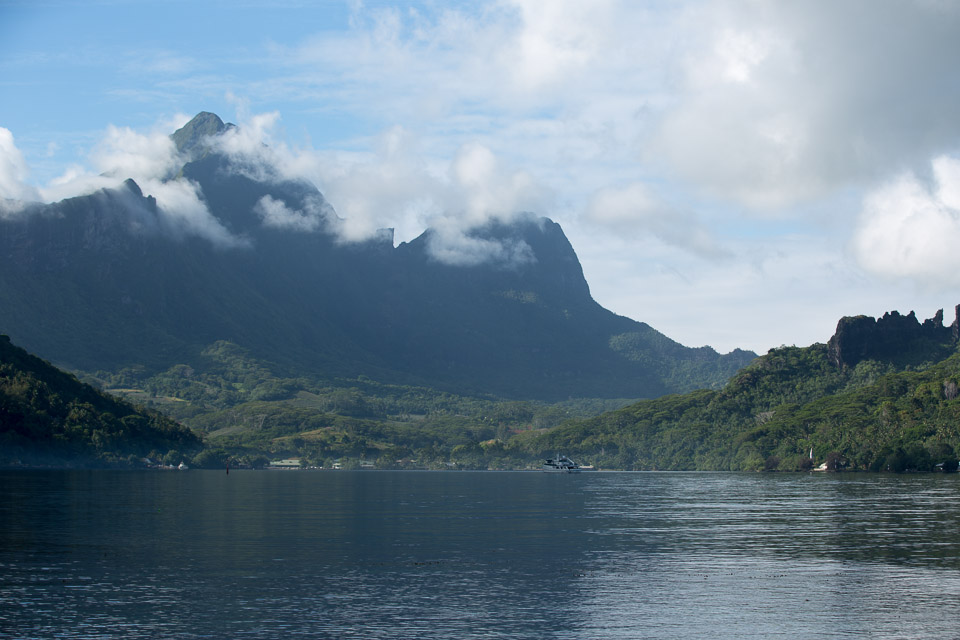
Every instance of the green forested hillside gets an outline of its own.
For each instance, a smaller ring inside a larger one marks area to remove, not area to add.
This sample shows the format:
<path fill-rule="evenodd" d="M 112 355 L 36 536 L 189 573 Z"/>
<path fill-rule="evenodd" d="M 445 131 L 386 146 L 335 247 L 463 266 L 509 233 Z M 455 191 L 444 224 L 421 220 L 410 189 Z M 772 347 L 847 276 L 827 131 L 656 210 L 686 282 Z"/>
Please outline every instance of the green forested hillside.
<path fill-rule="evenodd" d="M 918 370 L 896 371 L 893 364 L 867 359 L 850 368 L 837 367 L 828 357 L 827 345 L 817 344 L 807 348 L 787 347 L 777 348 L 744 369 L 721 391 L 702 391 L 641 402 L 592 419 L 570 422 L 549 432 L 529 436 L 512 444 L 533 453 L 559 450 L 605 466 L 625 469 L 800 470 L 827 463 L 829 467 L 865 470 L 930 471 L 939 463 L 956 466 L 955 448 L 960 444 L 960 401 L 957 390 L 960 382 L 960 354 L 954 353 L 939 363 L 919 365 Z"/>
<path fill-rule="evenodd" d="M 0 465 L 125 466 L 139 463 L 143 456 L 172 454 L 179 459 L 194 455 L 202 446 L 199 438 L 189 430 L 156 412 L 146 412 L 97 390 L 13 345 L 7 336 L 0 334 Z"/>
<path fill-rule="evenodd" d="M 260 465 L 271 459 L 296 457 L 310 466 L 370 464 L 379 468 L 536 468 L 542 459 L 559 452 L 606 469 L 749 470 L 802 470 L 823 465 L 835 469 L 903 472 L 956 469 L 956 452 L 960 444 L 960 353 L 956 352 L 960 322 L 945 328 L 939 317 L 921 324 L 913 317 L 891 314 L 879 320 L 841 321 L 829 344 L 774 349 L 737 373 L 725 387 L 640 401 L 583 399 L 554 403 L 508 400 L 491 395 L 457 395 L 425 387 L 383 383 L 364 376 L 322 379 L 282 377 L 283 368 L 252 356 L 248 349 L 223 341 L 210 344 L 198 358 L 153 375 L 141 367 L 90 375 L 88 379 L 111 393 L 160 410 L 202 435 L 206 449 L 192 459 L 197 466 Z M 155 414 L 144 414 L 99 393 L 4 341 L 0 384 L 5 459 L 26 455 L 118 462 L 135 455 L 197 452 L 200 440 L 189 431 Z"/>
<path fill-rule="evenodd" d="M 422 387 L 382 383 L 363 377 L 321 380 L 279 377 L 282 368 L 255 358 L 246 349 L 221 340 L 204 350 L 201 358 L 154 375 L 132 369 L 113 374 L 98 373 L 97 384 L 157 407 L 205 435 L 210 460 L 263 461 L 272 457 L 299 457 L 308 464 L 364 460 L 379 467 L 450 468 L 530 468 L 559 452 L 599 467 L 612 469 L 799 470 L 822 466 L 854 470 L 927 471 L 944 462 L 947 470 L 956 465 L 955 451 L 960 445 L 960 355 L 957 351 L 960 320 L 945 328 L 941 314 L 921 324 L 912 313 L 904 317 L 894 312 L 879 318 L 843 318 L 828 344 L 774 349 L 738 372 L 722 390 L 703 390 L 642 401 L 581 399 L 558 403 L 507 400 L 490 395 L 457 395 Z"/>
<path fill-rule="evenodd" d="M 128 369 L 112 374 L 100 371 L 86 379 L 116 395 L 159 409 L 204 435 L 209 450 L 218 452 L 210 467 L 229 456 L 237 463 L 257 464 L 268 458 L 299 457 L 313 464 L 344 458 L 374 461 L 380 466 L 397 466 L 397 460 L 405 461 L 402 466 L 431 467 L 523 467 L 536 462 L 536 458 L 523 450 L 507 450 L 506 445 L 517 432 L 552 428 L 572 418 L 592 416 L 630 403 L 627 399 L 578 399 L 555 403 L 509 400 L 490 395 L 461 396 L 425 387 L 388 384 L 361 377 L 324 380 L 279 377 L 280 368 L 252 356 L 245 348 L 223 341 L 210 345 L 198 359 L 151 376 L 143 369 Z"/>
<path fill-rule="evenodd" d="M 336 460 L 369 461 L 379 467 L 453 468 L 529 468 L 559 451 L 606 469 L 801 470 L 827 463 L 833 468 L 900 471 L 933 469 L 938 463 L 955 463 L 954 451 L 960 444 L 960 358 L 949 332 L 939 328 L 940 340 L 904 342 L 912 352 L 891 351 L 887 359 L 862 359 L 852 365 L 836 361 L 837 349 L 824 344 L 774 349 L 739 372 L 722 390 L 704 390 L 639 402 L 583 400 L 555 404 L 506 400 L 492 396 L 460 396 L 420 387 L 382 384 L 363 377 L 326 382 L 275 377 L 270 364 L 252 358 L 244 349 L 223 341 L 210 346 L 193 366 L 179 365 L 150 378 L 139 378 L 135 370 L 101 378 L 100 383 L 158 406 L 203 434 L 211 450 L 240 462 L 296 456 L 316 466 Z"/>

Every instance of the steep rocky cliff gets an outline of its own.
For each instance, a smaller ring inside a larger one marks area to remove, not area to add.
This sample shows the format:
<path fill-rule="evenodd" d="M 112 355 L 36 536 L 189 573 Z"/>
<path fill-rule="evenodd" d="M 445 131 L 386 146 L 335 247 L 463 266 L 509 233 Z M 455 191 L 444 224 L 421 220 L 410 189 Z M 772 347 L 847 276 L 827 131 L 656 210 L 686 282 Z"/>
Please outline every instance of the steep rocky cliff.
<path fill-rule="evenodd" d="M 957 346 L 960 333 L 960 304 L 956 308 L 956 318 L 950 326 L 943 326 L 943 309 L 937 312 L 933 318 L 919 322 L 913 310 L 905 316 L 896 311 L 889 312 L 877 319 L 863 315 L 843 318 L 839 321 L 835 333 L 828 342 L 830 360 L 839 368 L 851 367 L 864 360 L 875 360 L 906 365 L 940 360 Z"/>

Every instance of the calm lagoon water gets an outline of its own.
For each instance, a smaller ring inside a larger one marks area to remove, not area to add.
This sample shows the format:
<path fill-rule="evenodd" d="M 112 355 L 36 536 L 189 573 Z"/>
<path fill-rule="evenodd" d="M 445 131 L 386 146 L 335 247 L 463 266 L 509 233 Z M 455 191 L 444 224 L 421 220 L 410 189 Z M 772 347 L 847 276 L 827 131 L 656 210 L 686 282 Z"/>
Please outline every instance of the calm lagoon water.
<path fill-rule="evenodd" d="M 960 637 L 960 475 L 915 476 L 788 474 L 453 472 L 188 472 L 0 472 L 0 638 L 599 638 Z"/>

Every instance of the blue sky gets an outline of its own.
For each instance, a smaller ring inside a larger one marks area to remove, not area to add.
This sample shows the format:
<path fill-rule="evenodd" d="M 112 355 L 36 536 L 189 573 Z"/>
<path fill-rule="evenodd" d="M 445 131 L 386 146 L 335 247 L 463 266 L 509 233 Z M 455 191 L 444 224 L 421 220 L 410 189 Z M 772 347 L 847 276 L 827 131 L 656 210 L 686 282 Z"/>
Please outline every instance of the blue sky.
<path fill-rule="evenodd" d="M 133 176 L 172 208 L 185 194 L 159 182 L 164 137 L 201 110 L 240 124 L 252 145 L 269 144 L 282 171 L 317 183 L 357 239 L 380 227 L 396 227 L 398 241 L 409 240 L 425 228 L 460 229 L 527 210 L 558 220 L 579 255 L 593 295 L 605 307 L 651 325 L 687 345 L 765 351 L 774 346 L 826 341 L 841 316 L 915 310 L 922 319 L 960 302 L 960 74 L 960 4 L 936 0 L 767 2 L 761 0 L 661 2 L 500 0 L 493 2 L 97 2 L 0 0 L 0 198 L 54 200 L 103 186 L 100 174 Z"/>

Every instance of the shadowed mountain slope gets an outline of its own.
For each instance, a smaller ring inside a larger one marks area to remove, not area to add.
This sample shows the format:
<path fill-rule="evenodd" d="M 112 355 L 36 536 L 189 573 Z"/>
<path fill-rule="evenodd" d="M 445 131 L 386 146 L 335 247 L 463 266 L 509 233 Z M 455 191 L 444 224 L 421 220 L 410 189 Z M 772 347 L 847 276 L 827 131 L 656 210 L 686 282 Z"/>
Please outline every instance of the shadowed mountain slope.
<path fill-rule="evenodd" d="M 312 184 L 285 178 L 265 163 L 227 153 L 216 141 L 236 128 L 205 112 L 172 136 L 185 163 L 169 184 L 196 186 L 206 213 L 183 226 L 181 213 L 164 209 L 130 180 L 118 187 L 48 205 L 32 205 L 17 215 L 0 218 L 0 329 L 40 356 L 77 370 L 113 370 L 139 364 L 155 371 L 192 358 L 218 339 L 237 343 L 286 374 L 319 377 L 364 375 L 384 381 L 424 385 L 464 393 L 491 393 L 508 397 L 550 400 L 572 397 L 647 397 L 718 385 L 756 356 L 740 350 L 723 356 L 708 348 L 684 348 L 647 325 L 611 313 L 592 300 L 576 254 L 557 223 L 530 215 L 467 230 L 466 240 L 499 250 L 495 258 L 451 265 L 437 258 L 434 230 L 394 248 L 390 229 L 364 242 L 343 243 L 336 232 L 342 221 Z"/>

